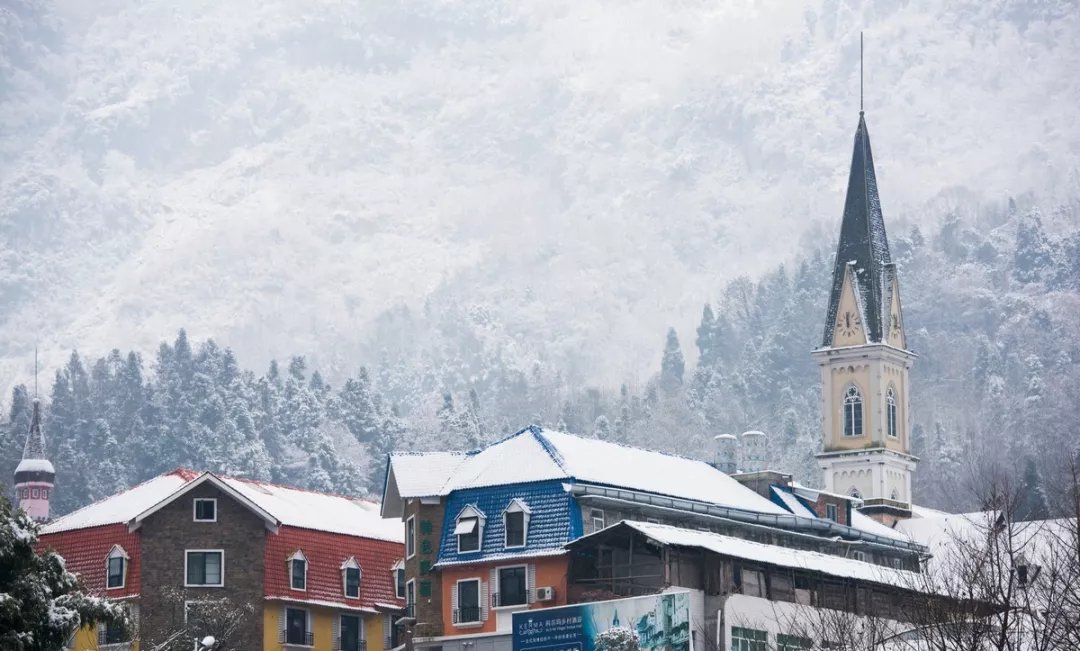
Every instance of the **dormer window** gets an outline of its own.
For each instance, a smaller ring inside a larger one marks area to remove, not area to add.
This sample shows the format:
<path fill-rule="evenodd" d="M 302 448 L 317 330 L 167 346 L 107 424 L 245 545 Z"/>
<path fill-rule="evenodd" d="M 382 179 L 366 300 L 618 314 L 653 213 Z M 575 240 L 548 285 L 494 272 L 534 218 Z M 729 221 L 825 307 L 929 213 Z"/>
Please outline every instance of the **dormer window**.
<path fill-rule="evenodd" d="M 214 498 L 195 498 L 193 501 L 194 521 L 199 522 L 216 522 L 216 508 L 217 500 Z"/>
<path fill-rule="evenodd" d="M 521 499 L 514 499 L 503 513 L 505 531 L 504 544 L 506 548 L 517 548 L 526 546 L 528 524 L 531 513 L 527 505 Z"/>
<path fill-rule="evenodd" d="M 457 518 L 454 534 L 457 538 L 459 553 L 478 552 L 481 548 L 482 534 L 485 518 L 479 510 L 470 505 L 464 508 Z"/>
<path fill-rule="evenodd" d="M 399 560 L 391 567 L 392 576 L 395 588 L 395 593 L 397 598 L 402 599 L 405 597 L 405 570 L 403 560 Z"/>
<path fill-rule="evenodd" d="M 288 565 L 290 581 L 290 589 L 297 590 L 306 591 L 307 559 L 301 550 L 297 550 L 288 560 Z"/>
<path fill-rule="evenodd" d="M 360 594 L 361 569 L 354 557 L 351 557 L 341 566 L 342 572 L 344 595 L 349 598 L 359 598 Z"/>
<path fill-rule="evenodd" d="M 115 589 L 124 588 L 126 581 L 126 573 L 128 556 L 124 549 L 118 545 L 114 545 L 109 554 L 106 562 L 107 566 L 106 589 Z"/>

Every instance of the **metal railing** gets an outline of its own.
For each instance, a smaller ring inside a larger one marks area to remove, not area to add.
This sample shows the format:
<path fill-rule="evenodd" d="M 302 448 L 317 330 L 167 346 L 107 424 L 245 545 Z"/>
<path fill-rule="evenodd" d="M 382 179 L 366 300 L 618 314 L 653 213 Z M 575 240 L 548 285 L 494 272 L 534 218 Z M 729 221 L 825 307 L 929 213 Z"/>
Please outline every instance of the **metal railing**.
<path fill-rule="evenodd" d="M 342 636 L 335 639 L 334 651 L 366 651 L 367 647 L 366 640 L 362 639 L 356 640 L 355 645 L 344 645 Z M 389 649 L 389 646 L 385 646 L 384 649 Z"/>
<path fill-rule="evenodd" d="M 502 594 L 494 591 L 491 595 L 491 606 L 494 607 L 521 605 L 526 605 L 535 601 L 535 590 L 530 590 L 523 594 L 521 593 L 511 594 L 508 598 L 504 598 Z"/>
<path fill-rule="evenodd" d="M 454 610 L 452 614 L 454 624 L 473 623 L 477 623 L 481 622 L 481 610 L 479 606 L 475 607 L 465 607 Z"/>
<path fill-rule="evenodd" d="M 301 632 L 291 632 L 287 629 L 281 629 L 279 632 L 279 643 L 289 645 L 310 646 L 314 646 L 314 641 L 313 632 L 309 631 Z"/>

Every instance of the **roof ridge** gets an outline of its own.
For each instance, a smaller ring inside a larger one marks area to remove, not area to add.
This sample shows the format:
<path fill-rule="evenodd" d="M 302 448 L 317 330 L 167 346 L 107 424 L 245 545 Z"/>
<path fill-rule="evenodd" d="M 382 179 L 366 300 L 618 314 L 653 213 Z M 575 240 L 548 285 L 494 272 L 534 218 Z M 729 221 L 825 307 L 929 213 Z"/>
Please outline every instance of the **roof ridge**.
<path fill-rule="evenodd" d="M 534 424 L 527 428 L 543 449 L 564 474 L 572 478 L 572 476 L 566 466 L 564 457 L 554 444 L 545 436 L 543 428 Z"/>
<path fill-rule="evenodd" d="M 171 471 L 154 476 L 131 486 L 123 490 L 101 498 L 95 501 L 78 508 L 46 523 L 43 528 L 53 527 L 64 520 L 107 501 L 131 492 L 155 480 L 174 475 L 182 478 L 186 483 L 192 480 L 186 479 L 182 476 L 177 474 L 178 471 L 190 469 L 178 468 Z M 114 523 L 104 523 L 96 526 L 107 526 Z M 127 517 L 118 521 L 119 522 L 127 522 Z"/>
<path fill-rule="evenodd" d="M 597 441 L 605 444 L 619 447 L 630 450 L 641 452 L 645 452 L 662 455 L 667 457 L 700 463 L 713 468 L 713 466 L 704 460 L 680 454 L 663 451 L 653 448 L 638 446 L 616 441 L 611 441 L 603 439 L 587 437 L 583 435 L 569 432 L 542 429 L 543 432 L 550 433 L 556 433 L 574 437 L 582 440 L 591 441 Z"/>
<path fill-rule="evenodd" d="M 206 471 L 221 479 L 233 480 L 249 484 L 279 488 L 300 492 L 331 497 L 346 499 L 350 501 L 360 501 L 369 502 L 373 504 L 378 504 L 378 502 L 367 497 L 346 495 L 346 494 L 321 491 L 294 486 L 286 484 L 280 484 L 267 481 L 221 474 L 211 471 Z"/>

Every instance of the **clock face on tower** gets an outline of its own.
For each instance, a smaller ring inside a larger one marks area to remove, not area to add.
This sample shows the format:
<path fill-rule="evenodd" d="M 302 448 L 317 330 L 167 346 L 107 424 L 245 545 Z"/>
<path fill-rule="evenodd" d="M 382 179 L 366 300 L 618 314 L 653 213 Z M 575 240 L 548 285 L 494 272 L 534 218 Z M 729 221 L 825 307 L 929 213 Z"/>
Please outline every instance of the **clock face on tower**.
<path fill-rule="evenodd" d="M 845 336 L 851 336 L 855 334 L 860 325 L 860 320 L 858 315 L 851 311 L 846 311 L 838 316 L 836 327 L 838 333 Z"/>

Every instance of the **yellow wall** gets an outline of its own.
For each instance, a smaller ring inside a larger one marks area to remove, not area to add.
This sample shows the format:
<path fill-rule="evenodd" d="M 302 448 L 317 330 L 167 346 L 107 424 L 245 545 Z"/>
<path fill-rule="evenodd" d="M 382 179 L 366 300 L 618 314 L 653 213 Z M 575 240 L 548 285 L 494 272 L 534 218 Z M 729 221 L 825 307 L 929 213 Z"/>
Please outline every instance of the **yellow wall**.
<path fill-rule="evenodd" d="M 74 651 L 98 651 L 97 636 L 97 631 L 96 627 L 83 626 L 75 635 L 72 640 L 72 644 L 68 648 Z M 131 643 L 131 651 L 138 651 L 139 647 L 138 642 L 136 641 Z"/>
<path fill-rule="evenodd" d="M 314 644 L 311 648 L 317 651 L 331 651 L 334 646 L 334 619 L 341 614 L 360 615 L 363 621 L 363 637 L 367 644 L 367 651 L 384 651 L 384 637 L 390 633 L 384 630 L 385 614 L 360 613 L 350 610 L 332 608 L 300 603 L 293 604 L 279 601 L 265 602 L 263 618 L 264 638 L 263 651 L 283 651 L 286 645 L 279 641 L 279 632 L 285 627 L 282 619 L 285 607 L 305 609 L 309 611 L 311 620 L 311 629 L 314 635 Z"/>

